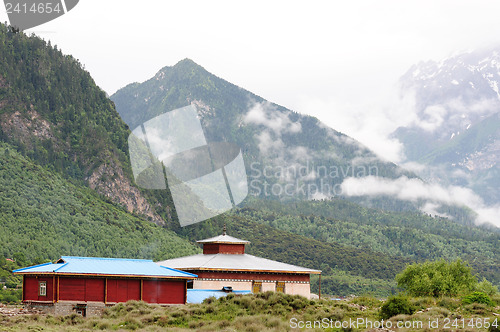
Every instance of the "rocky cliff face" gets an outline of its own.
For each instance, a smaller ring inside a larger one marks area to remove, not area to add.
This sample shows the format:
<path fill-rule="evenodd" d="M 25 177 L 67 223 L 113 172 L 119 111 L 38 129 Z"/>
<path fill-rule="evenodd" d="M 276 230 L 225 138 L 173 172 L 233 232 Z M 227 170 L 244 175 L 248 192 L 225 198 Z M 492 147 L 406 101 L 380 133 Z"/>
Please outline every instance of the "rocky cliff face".
<path fill-rule="evenodd" d="M 145 216 L 150 220 L 160 225 L 165 225 L 165 221 L 155 212 L 155 210 L 148 201 L 142 194 L 138 188 L 132 185 L 130 181 L 124 174 L 122 168 L 112 161 L 111 162 L 100 165 L 87 179 L 89 187 L 95 190 L 99 193 L 109 198 L 115 202 L 125 206 L 128 211 L 134 213 Z"/>

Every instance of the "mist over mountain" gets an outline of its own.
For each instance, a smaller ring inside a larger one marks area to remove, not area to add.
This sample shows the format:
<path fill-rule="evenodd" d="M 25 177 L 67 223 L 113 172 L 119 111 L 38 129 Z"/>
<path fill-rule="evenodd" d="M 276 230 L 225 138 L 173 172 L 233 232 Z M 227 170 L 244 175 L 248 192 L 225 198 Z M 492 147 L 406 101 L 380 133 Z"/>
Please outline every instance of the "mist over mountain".
<path fill-rule="evenodd" d="M 185 59 L 171 67 L 164 67 L 152 78 L 142 83 L 133 83 L 117 91 L 111 98 L 115 103 L 119 113 L 132 130 L 144 122 L 169 111 L 192 104 L 196 106 L 207 141 L 217 142 L 222 141 L 235 143 L 241 146 L 246 164 L 250 194 L 261 198 L 285 200 L 302 199 L 318 199 L 342 196 L 342 182 L 349 177 L 361 177 L 376 176 L 394 178 L 404 175 L 414 178 L 413 174 L 377 157 L 374 153 L 353 139 L 326 126 L 314 117 L 300 114 L 265 100 L 254 94 L 213 75 L 191 60 Z M 393 200 L 384 202 L 387 207 L 400 210 L 408 208 Z"/>
<path fill-rule="evenodd" d="M 423 62 L 413 66 L 400 79 L 402 95 L 414 95 L 416 117 L 409 125 L 399 128 L 394 134 L 404 145 L 404 150 L 407 160 L 427 165 L 420 174 L 425 178 L 433 182 L 463 186 L 474 190 L 488 204 L 500 203 L 500 117 L 500 47 L 494 47 L 457 55 L 438 62 L 433 61 Z"/>

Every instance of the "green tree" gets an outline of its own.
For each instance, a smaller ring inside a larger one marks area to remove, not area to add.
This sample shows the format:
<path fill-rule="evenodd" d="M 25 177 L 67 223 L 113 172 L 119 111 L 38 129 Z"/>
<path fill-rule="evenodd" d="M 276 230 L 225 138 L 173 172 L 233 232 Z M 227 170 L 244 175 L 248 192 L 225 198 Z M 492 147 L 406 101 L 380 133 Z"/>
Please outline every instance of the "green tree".
<path fill-rule="evenodd" d="M 455 296 L 469 292 L 475 289 L 478 280 L 472 274 L 472 270 L 467 263 L 459 259 L 452 262 L 448 262 L 444 260 L 430 261 L 408 265 L 403 272 L 396 276 L 396 281 L 398 286 L 406 290 L 410 295 L 417 296 L 431 296 L 435 297 L 444 296 Z"/>

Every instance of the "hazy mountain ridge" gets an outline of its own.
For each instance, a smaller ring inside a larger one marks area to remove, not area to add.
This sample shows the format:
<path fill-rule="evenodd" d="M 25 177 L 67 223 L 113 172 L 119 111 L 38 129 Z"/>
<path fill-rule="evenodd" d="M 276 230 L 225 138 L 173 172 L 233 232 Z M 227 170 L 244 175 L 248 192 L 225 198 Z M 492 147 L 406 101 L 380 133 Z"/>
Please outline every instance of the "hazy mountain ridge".
<path fill-rule="evenodd" d="M 422 175 L 434 181 L 463 185 L 473 189 L 488 203 L 496 203 L 500 201 L 500 192 L 497 188 L 500 180 L 500 47 L 486 49 L 457 55 L 439 62 L 427 61 L 413 66 L 400 80 L 402 95 L 414 94 L 417 117 L 412 124 L 398 129 L 394 134 L 404 145 L 407 160 L 424 163 L 434 167 L 431 172 Z"/>
<path fill-rule="evenodd" d="M 142 83 L 133 83 L 117 91 L 111 98 L 115 102 L 118 112 L 132 129 L 144 122 L 171 110 L 191 104 L 196 105 L 207 141 L 224 141 L 236 143 L 242 148 L 247 168 L 251 192 L 258 196 L 276 199 L 306 199 L 331 197 L 332 192 L 318 190 L 304 194 L 297 189 L 302 183 L 309 184 L 314 188 L 321 188 L 321 182 L 330 189 L 341 184 L 346 177 L 374 175 L 395 178 L 403 174 L 413 178 L 413 174 L 379 158 L 375 154 L 355 140 L 324 125 L 318 119 L 297 113 L 267 101 L 210 73 L 189 59 L 185 59 L 171 67 L 164 67 L 152 78 Z M 263 187 L 264 181 L 270 185 L 283 186 L 294 183 L 296 191 L 289 195 L 265 195 Z M 262 178 L 263 170 L 266 166 L 272 175 Z M 299 168 L 304 173 L 297 175 Z"/>

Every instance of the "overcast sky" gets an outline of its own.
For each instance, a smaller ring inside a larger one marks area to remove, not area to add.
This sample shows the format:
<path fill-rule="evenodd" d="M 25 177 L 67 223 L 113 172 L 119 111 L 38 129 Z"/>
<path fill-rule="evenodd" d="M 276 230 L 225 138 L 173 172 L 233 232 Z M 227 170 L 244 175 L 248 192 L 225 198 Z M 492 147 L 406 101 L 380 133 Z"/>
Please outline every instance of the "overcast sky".
<path fill-rule="evenodd" d="M 315 115 L 330 126 L 363 142 L 380 154 L 393 161 L 400 161 L 400 147 L 397 142 L 388 140 L 387 134 L 409 119 L 411 110 L 394 99 L 397 80 L 411 65 L 422 60 L 438 60 L 457 52 L 499 42 L 498 14 L 500 10 L 500 1 L 345 1 L 341 2 L 325 1 L 243 1 L 81 0 L 75 8 L 60 18 L 27 31 L 32 32 L 55 44 L 65 52 L 79 59 L 101 87 L 110 94 L 129 83 L 148 79 L 164 66 L 170 66 L 184 58 L 190 58 L 216 75 L 253 92 L 269 100 L 299 112 Z M 0 16 L 2 22 L 9 21 L 3 7 Z"/>

